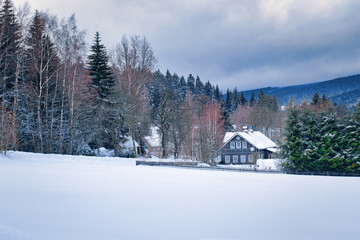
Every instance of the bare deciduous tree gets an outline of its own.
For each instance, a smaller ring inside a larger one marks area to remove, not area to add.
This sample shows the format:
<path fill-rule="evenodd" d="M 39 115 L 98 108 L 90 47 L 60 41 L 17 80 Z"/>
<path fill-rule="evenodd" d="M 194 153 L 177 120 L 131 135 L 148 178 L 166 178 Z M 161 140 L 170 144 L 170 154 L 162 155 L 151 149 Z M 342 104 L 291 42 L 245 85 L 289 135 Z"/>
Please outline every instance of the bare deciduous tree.
<path fill-rule="evenodd" d="M 224 134 L 224 121 L 221 114 L 220 105 L 217 103 L 209 103 L 204 106 L 199 125 L 199 143 L 200 141 L 199 148 L 200 146 L 199 157 L 200 161 L 213 165 L 215 164 L 215 160 L 217 151 L 220 148 Z"/>
<path fill-rule="evenodd" d="M 138 155 L 137 148 L 135 148 L 135 138 L 141 143 L 141 134 L 138 132 L 148 132 L 145 129 L 149 120 L 149 110 L 145 109 L 144 98 L 146 90 L 145 86 L 152 80 L 152 73 L 157 62 L 150 44 L 145 37 L 141 38 L 138 36 L 130 36 L 129 38 L 124 35 L 121 41 L 112 52 L 111 62 L 118 81 L 116 97 L 114 101 L 117 103 L 118 117 L 121 123 L 117 125 L 118 127 L 115 132 L 118 133 L 124 125 L 129 128 L 131 134 L 136 155 Z"/>
<path fill-rule="evenodd" d="M 251 109 L 248 107 L 239 105 L 238 109 L 233 113 L 232 113 L 230 117 L 230 121 L 236 126 L 236 131 L 241 131 L 243 127 L 244 126 L 248 126 L 250 123 L 250 117 Z"/>
<path fill-rule="evenodd" d="M 77 107 L 75 97 L 80 94 L 83 88 L 79 88 L 83 73 L 85 50 L 85 32 L 78 29 L 76 22 L 75 15 L 72 15 L 70 18 L 61 20 L 59 27 L 54 34 L 55 42 L 59 55 L 61 71 L 60 72 L 60 83 L 62 91 L 60 93 L 61 104 L 60 111 L 59 142 L 59 151 L 61 152 L 72 153 L 74 136 L 74 128 L 76 116 L 76 111 Z M 69 121 L 68 125 L 69 125 L 68 134 L 69 135 L 68 146 L 64 149 L 63 145 L 65 136 L 65 130 L 68 126 L 65 127 L 66 115 L 68 115 Z"/>

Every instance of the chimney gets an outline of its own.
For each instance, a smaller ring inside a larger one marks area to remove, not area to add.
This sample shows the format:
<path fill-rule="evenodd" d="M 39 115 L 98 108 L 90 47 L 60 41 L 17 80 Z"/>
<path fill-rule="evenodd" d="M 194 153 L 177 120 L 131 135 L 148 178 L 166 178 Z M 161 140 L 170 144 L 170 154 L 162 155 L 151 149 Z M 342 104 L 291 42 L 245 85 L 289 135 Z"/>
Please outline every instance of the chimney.
<path fill-rule="evenodd" d="M 247 126 L 243 126 L 243 130 L 244 132 L 248 132 L 248 127 Z"/>
<path fill-rule="evenodd" d="M 254 132 L 253 127 L 251 126 L 249 126 L 249 130 L 250 132 Z"/>

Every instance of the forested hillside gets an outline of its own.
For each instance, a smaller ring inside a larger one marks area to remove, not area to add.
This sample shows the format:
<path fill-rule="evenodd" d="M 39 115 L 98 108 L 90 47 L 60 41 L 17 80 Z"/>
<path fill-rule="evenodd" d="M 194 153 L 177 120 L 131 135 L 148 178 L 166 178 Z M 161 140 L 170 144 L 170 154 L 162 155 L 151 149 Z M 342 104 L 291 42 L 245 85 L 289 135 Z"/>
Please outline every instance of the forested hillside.
<path fill-rule="evenodd" d="M 244 91 L 244 95 L 249 98 L 252 93 L 258 94 L 262 90 L 266 94 L 275 95 L 281 105 L 287 105 L 290 97 L 297 103 L 302 103 L 300 102 L 306 101 L 310 102 L 313 95 L 316 92 L 321 95 L 325 95 L 333 101 L 333 104 L 340 106 L 340 105 L 344 105 L 348 108 L 353 108 L 360 99 L 360 75 L 354 75 L 352 76 L 344 77 L 326 81 L 309 84 L 300 85 L 283 87 L 273 88 L 275 87 L 270 87 L 259 89 Z"/>

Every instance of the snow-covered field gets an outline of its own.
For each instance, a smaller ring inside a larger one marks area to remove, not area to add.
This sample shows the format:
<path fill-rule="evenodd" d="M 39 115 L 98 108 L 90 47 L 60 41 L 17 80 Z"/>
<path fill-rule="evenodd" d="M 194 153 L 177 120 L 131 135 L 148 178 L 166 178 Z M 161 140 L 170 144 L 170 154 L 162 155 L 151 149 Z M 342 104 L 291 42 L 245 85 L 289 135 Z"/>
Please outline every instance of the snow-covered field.
<path fill-rule="evenodd" d="M 133 159 L 82 157 L 20 153 L 11 152 L 5 157 L 0 155 L 0 240 L 26 240 L 76 240 L 169 239 L 173 240 L 210 239 L 215 240 L 246 239 L 359 239 L 360 233 L 359 221 L 360 205 L 360 178 L 329 177 L 317 176 L 296 176 L 280 174 L 267 174 L 158 167 L 135 166 Z"/>

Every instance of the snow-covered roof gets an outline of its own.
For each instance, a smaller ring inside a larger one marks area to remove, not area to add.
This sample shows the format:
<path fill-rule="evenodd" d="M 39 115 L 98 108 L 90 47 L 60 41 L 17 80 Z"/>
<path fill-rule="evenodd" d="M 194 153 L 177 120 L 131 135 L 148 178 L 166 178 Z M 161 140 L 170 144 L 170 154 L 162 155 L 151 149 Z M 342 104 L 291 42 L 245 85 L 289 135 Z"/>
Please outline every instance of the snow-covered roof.
<path fill-rule="evenodd" d="M 238 135 L 254 146 L 259 149 L 271 149 L 277 148 L 277 146 L 274 142 L 259 131 L 248 131 L 244 132 L 227 132 L 224 137 L 223 142 L 225 146 L 231 139 L 237 135 Z"/>
<path fill-rule="evenodd" d="M 152 126 L 150 129 L 151 132 L 150 135 L 145 137 L 145 139 L 150 146 L 154 148 L 155 147 L 161 147 L 161 141 L 159 132 L 159 128 L 155 126 Z"/>
<path fill-rule="evenodd" d="M 270 147 L 272 148 L 268 148 L 266 149 L 273 153 L 278 153 L 279 152 L 279 148 L 275 147 Z"/>

